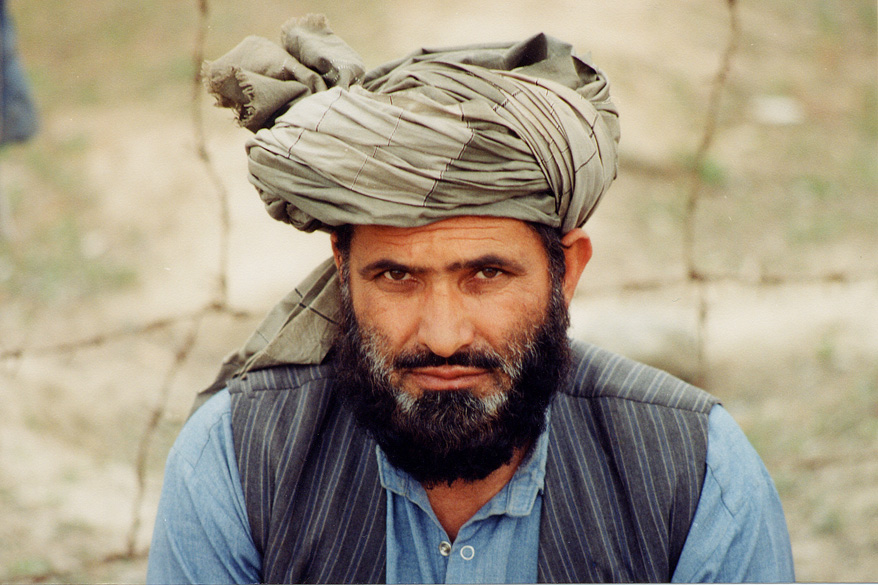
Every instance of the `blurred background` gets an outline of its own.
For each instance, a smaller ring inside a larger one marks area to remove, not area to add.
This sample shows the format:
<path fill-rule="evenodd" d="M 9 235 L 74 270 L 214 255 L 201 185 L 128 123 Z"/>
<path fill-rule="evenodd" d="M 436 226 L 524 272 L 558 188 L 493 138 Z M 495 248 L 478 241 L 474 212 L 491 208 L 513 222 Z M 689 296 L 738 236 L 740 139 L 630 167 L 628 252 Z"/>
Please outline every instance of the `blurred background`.
<path fill-rule="evenodd" d="M 268 217 L 246 177 L 245 132 L 193 81 L 201 58 L 216 59 L 250 33 L 278 40 L 281 24 L 289 17 L 320 11 L 372 67 L 422 46 L 519 39 L 541 31 L 569 41 L 608 73 L 622 122 L 621 175 L 588 225 L 596 249 L 573 306 L 574 335 L 668 369 L 718 395 L 746 432 L 776 480 L 790 526 L 798 579 L 808 581 L 874 581 L 878 576 L 878 105 L 875 0 L 613 0 L 444 0 L 233 1 L 229 0 L 9 0 L 5 6 L 17 29 L 17 48 L 39 112 L 39 132 L 27 142 L 0 146 L 0 519 L 0 582 L 142 582 L 165 456 L 198 391 L 211 381 L 224 355 L 241 345 L 266 311 L 329 253 L 325 236 L 300 234 Z"/>

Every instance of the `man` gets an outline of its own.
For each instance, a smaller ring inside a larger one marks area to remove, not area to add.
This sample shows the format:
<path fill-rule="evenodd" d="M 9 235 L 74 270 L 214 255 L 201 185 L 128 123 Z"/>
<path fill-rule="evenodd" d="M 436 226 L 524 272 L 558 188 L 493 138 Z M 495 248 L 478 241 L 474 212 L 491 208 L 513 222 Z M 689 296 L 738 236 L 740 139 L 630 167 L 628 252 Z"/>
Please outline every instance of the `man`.
<path fill-rule="evenodd" d="M 364 75 L 359 59 L 315 16 L 286 25 L 284 50 L 253 37 L 207 69 L 210 86 L 256 135 L 248 144 L 251 178 L 272 216 L 306 230 L 330 231 L 334 255 L 275 309 L 239 353 L 230 357 L 170 453 L 147 574 L 152 582 L 397 582 L 772 581 L 793 579 L 789 540 L 777 493 L 763 465 L 736 425 L 711 396 L 657 370 L 567 338 L 568 306 L 593 249 L 582 226 L 616 175 L 617 115 L 603 74 L 572 54 L 569 46 L 541 35 L 517 44 L 423 51 Z"/>

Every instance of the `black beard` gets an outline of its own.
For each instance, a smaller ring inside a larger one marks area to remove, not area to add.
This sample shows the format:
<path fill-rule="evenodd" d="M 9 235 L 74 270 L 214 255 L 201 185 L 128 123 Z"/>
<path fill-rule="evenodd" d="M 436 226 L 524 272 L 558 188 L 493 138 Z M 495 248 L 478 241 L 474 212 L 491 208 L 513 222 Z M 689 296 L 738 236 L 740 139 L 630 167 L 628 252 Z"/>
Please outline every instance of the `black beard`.
<path fill-rule="evenodd" d="M 559 386 L 566 381 L 570 360 L 570 348 L 566 333 L 569 323 L 569 316 L 559 286 L 555 286 L 543 320 L 539 324 L 526 323 L 502 352 L 470 350 L 459 352 L 446 359 L 427 350 L 393 356 L 391 365 L 375 355 L 383 340 L 378 334 L 362 331 L 355 317 L 347 288 L 343 283 L 342 325 L 337 343 L 338 389 L 360 426 L 376 440 L 392 465 L 405 471 L 427 488 L 460 480 L 471 482 L 483 479 L 511 460 L 518 450 L 530 450 L 545 427 L 545 412 Z M 492 370 L 497 391 L 483 397 L 468 390 L 442 391 L 422 391 L 417 398 L 398 387 L 399 369 L 441 365 L 446 364 L 482 367 Z"/>

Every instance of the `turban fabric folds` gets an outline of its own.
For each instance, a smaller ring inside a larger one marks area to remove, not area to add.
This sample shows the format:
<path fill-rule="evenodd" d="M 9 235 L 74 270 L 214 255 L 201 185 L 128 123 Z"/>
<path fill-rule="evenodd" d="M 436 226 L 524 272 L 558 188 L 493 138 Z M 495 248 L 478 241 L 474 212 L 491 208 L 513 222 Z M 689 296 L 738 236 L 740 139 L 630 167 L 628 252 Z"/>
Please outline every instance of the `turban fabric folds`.
<path fill-rule="evenodd" d="M 227 55 L 205 66 L 205 81 L 220 105 L 234 109 L 242 125 L 256 133 L 247 143 L 250 177 L 271 216 L 308 232 L 346 224 L 412 227 L 463 215 L 507 217 L 549 225 L 566 232 L 584 224 L 616 176 L 619 124 L 605 76 L 585 60 L 575 56 L 570 45 L 542 34 L 518 43 L 462 46 L 448 49 L 424 49 L 367 73 L 358 55 L 330 30 L 324 18 L 314 15 L 288 22 L 283 28 L 282 47 L 258 37 L 249 37 Z M 333 344 L 338 306 L 338 285 L 332 262 L 327 262 L 276 307 L 243 349 L 227 360 L 214 391 L 234 372 L 286 363 L 320 363 Z"/>

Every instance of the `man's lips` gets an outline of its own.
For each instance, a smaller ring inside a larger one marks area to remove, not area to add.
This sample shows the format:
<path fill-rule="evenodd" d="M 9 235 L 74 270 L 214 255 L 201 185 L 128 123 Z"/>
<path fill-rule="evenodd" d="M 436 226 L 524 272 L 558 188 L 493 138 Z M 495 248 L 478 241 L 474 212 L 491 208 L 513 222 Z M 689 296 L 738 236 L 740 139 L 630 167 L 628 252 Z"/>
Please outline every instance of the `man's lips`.
<path fill-rule="evenodd" d="M 482 381 L 490 375 L 490 371 L 480 368 L 463 366 L 438 366 L 409 369 L 406 374 L 417 386 L 424 390 L 457 390 L 465 388 L 470 388 Z"/>

